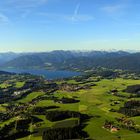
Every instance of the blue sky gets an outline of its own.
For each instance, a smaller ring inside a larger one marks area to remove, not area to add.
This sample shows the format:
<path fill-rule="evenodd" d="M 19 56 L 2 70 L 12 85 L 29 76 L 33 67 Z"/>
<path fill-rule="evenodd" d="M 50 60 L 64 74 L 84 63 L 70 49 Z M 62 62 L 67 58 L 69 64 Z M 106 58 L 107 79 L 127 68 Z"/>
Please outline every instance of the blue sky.
<path fill-rule="evenodd" d="M 11 51 L 20 52 L 24 51 L 29 52 L 37 51 L 64 50 L 110 50 L 114 49 L 119 50 L 140 50 L 140 0 L 2 0 L 0 2 L 0 52 Z"/>

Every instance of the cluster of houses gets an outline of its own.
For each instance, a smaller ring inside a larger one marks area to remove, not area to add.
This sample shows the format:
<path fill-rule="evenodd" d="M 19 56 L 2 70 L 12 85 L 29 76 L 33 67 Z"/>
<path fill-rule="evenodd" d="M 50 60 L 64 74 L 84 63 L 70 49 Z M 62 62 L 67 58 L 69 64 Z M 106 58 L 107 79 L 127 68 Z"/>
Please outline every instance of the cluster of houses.
<path fill-rule="evenodd" d="M 134 121 L 131 120 L 126 118 L 127 117 L 123 117 L 119 118 L 116 118 L 116 120 L 120 123 L 124 124 L 126 126 L 134 126 L 135 125 Z"/>
<path fill-rule="evenodd" d="M 95 84 L 86 84 L 84 85 L 74 84 L 62 83 L 59 87 L 60 90 L 62 90 L 70 92 L 76 91 L 84 89 L 89 89 L 93 86 L 95 86 Z"/>
<path fill-rule="evenodd" d="M 108 130 L 111 132 L 117 132 L 121 129 L 117 126 L 113 124 L 115 123 L 111 121 L 107 121 L 106 119 L 104 126 L 103 124 L 103 128 L 107 129 Z"/>

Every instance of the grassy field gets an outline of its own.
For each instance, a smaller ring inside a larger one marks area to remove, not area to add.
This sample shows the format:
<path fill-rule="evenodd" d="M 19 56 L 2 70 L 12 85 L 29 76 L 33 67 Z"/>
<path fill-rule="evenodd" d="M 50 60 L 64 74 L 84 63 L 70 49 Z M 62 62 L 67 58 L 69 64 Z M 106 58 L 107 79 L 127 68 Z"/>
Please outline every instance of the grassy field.
<path fill-rule="evenodd" d="M 113 80 L 109 80 L 105 79 L 98 82 L 96 82 L 96 86 L 94 86 L 90 89 L 73 92 L 62 91 L 60 90 L 55 93 L 54 92 L 54 96 L 59 97 L 59 98 L 66 97 L 70 98 L 76 96 L 80 101 L 79 103 L 67 104 L 55 103 L 55 102 L 51 100 L 46 100 L 40 101 L 35 105 L 40 107 L 47 106 L 53 106 L 51 105 L 59 106 L 58 110 L 64 110 L 79 111 L 79 112 L 94 116 L 100 116 L 98 117 L 93 117 L 88 121 L 86 127 L 83 129 L 90 135 L 88 136 L 92 139 L 101 140 L 133 140 L 131 139 L 136 140 L 140 139 L 140 134 L 135 133 L 126 129 L 122 128 L 117 132 L 113 133 L 103 128 L 103 125 L 106 119 L 109 120 L 115 121 L 115 117 L 122 117 L 123 115 L 119 113 L 115 112 L 112 112 L 108 111 L 112 108 L 115 109 L 119 109 L 119 107 L 123 106 L 124 102 L 128 100 L 127 98 L 118 97 L 111 94 L 109 94 L 110 90 L 117 89 L 119 93 L 125 96 L 129 96 L 129 93 L 122 92 L 122 90 L 126 88 L 129 84 L 130 85 L 140 84 L 140 80 L 129 80 L 119 79 L 120 78 Z M 46 127 L 61 127 L 70 125 L 74 125 L 76 123 L 76 119 L 74 118 L 52 123 L 52 122 L 46 120 L 45 116 L 41 115 L 36 116 L 44 121 L 43 122 L 42 126 L 41 124 L 40 130 Z M 17 101 L 20 102 L 26 103 L 28 102 L 32 100 L 32 99 L 44 94 L 43 92 L 33 92 L 21 100 Z M 32 135 L 25 138 L 19 139 L 22 140 L 41 140 L 41 136 L 34 136 Z M 140 125 L 140 117 L 132 117 L 131 119 L 138 125 Z M 111 106 L 111 100 L 115 100 L 116 101 L 120 100 L 121 99 L 123 100 L 118 104 L 114 106 Z M 69 83 L 76 83 L 76 81 L 70 80 Z M 0 110 L 5 110 L 1 107 L 0 105 Z"/>
<path fill-rule="evenodd" d="M 0 111 L 2 112 L 6 111 L 5 107 L 1 105 L 0 106 Z"/>
<path fill-rule="evenodd" d="M 0 83 L 0 88 L 6 88 L 10 86 L 10 84 L 6 83 L 2 83 L 1 85 Z"/>
<path fill-rule="evenodd" d="M 25 82 L 16 82 L 16 86 L 14 87 L 19 88 L 20 88 L 24 86 Z"/>
<path fill-rule="evenodd" d="M 33 99 L 38 97 L 39 96 L 44 95 L 44 92 L 33 92 L 29 94 L 29 95 L 24 98 L 20 100 L 18 100 L 18 102 L 25 103 L 27 103 L 33 100 Z"/>

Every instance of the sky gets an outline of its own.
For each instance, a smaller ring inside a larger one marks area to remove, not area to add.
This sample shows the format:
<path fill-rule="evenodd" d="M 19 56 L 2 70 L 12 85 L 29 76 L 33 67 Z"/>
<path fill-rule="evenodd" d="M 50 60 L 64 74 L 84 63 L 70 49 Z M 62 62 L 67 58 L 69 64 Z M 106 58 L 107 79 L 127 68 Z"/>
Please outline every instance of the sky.
<path fill-rule="evenodd" d="M 41 52 L 55 50 L 140 50 L 140 0 L 0 0 L 0 52 L 5 52 L 9 51 L 18 52 Z"/>

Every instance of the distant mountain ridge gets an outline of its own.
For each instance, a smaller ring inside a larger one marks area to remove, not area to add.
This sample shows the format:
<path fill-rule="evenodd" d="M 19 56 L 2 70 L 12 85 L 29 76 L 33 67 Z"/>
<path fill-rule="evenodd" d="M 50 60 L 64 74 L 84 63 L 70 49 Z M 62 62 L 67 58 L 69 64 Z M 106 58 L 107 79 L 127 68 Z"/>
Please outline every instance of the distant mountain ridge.
<path fill-rule="evenodd" d="M 63 51 L 59 50 L 61 51 L 44 52 L 40 53 L 30 53 L 14 54 L 10 54 L 8 58 L 5 59 L 1 65 L 1 67 L 5 67 L 24 68 L 37 68 L 56 69 L 78 70 L 76 69 L 84 70 L 91 69 L 95 67 L 103 67 L 115 69 L 132 70 L 140 71 L 140 53 L 131 53 L 123 51 L 110 52 L 104 51 Z M 4 57 L 0 57 L 0 59 L 4 59 Z M 2 56 L 1 53 L 0 56 Z M 7 55 L 5 54 L 4 54 L 5 56 Z"/>
<path fill-rule="evenodd" d="M 25 55 L 25 53 L 18 53 L 10 52 L 6 52 L 4 53 L 0 53 L 0 65 L 4 64 L 5 63 L 14 59 L 23 55 Z"/>

